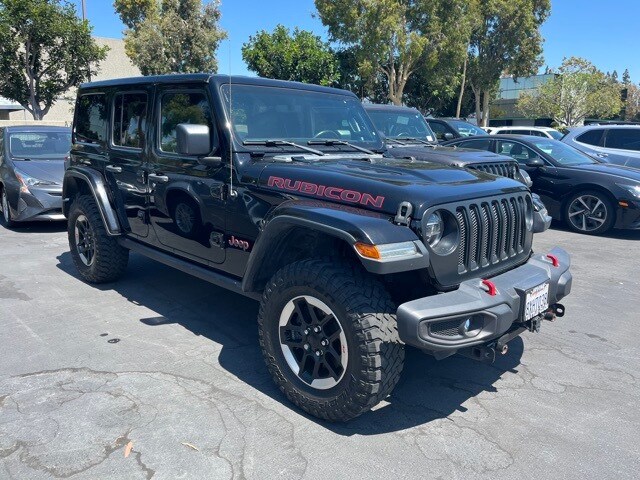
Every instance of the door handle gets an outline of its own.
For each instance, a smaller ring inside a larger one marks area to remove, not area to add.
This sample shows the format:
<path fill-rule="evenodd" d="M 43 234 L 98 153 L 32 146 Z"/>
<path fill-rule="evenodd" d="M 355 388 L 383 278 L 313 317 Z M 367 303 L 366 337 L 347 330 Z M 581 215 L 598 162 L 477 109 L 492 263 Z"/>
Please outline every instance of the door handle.
<path fill-rule="evenodd" d="M 122 171 L 122 167 L 114 165 L 107 165 L 105 168 L 106 171 L 114 173 L 121 173 Z"/>
<path fill-rule="evenodd" d="M 169 177 L 165 175 L 162 175 L 151 173 L 148 174 L 148 179 L 153 182 L 158 183 L 166 183 L 169 181 Z"/>

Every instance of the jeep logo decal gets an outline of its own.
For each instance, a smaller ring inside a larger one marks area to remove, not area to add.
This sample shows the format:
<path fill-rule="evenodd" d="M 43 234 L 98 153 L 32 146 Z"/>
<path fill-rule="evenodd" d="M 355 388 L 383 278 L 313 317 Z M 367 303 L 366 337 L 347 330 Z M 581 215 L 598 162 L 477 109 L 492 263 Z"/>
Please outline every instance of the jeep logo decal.
<path fill-rule="evenodd" d="M 284 190 L 300 192 L 302 194 L 318 196 L 350 203 L 355 203 L 363 205 L 371 205 L 378 208 L 382 208 L 385 198 L 384 196 L 373 196 L 368 193 L 362 193 L 357 191 L 344 189 L 339 187 L 319 185 L 314 183 L 306 182 L 298 180 L 292 181 L 292 179 L 270 176 L 267 183 L 269 187 L 275 187 Z"/>
<path fill-rule="evenodd" d="M 247 251 L 250 247 L 250 243 L 248 241 L 239 239 L 234 236 L 231 236 L 228 240 L 228 242 L 229 246 Z"/>

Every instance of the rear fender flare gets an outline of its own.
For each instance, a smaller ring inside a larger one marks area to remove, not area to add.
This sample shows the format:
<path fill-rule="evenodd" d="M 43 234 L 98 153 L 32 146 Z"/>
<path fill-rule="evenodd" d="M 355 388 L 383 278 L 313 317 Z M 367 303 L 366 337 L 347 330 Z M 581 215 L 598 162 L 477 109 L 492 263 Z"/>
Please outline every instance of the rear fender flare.
<path fill-rule="evenodd" d="M 98 172 L 92 169 L 72 166 L 66 170 L 63 183 L 63 213 L 68 217 L 72 199 L 81 189 L 83 184 L 90 191 L 97 205 L 107 232 L 110 236 L 117 236 L 123 233 L 115 210 L 110 201 L 108 196 L 106 182 L 103 176 Z"/>

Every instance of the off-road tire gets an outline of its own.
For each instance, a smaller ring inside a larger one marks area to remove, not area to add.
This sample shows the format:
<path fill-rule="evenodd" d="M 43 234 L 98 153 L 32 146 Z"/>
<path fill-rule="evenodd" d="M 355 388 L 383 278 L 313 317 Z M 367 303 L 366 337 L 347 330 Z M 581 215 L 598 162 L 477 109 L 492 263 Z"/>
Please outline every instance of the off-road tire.
<path fill-rule="evenodd" d="M 399 339 L 394 305 L 388 293 L 380 282 L 356 265 L 343 264 L 317 259 L 311 259 L 293 263 L 284 267 L 275 274 L 266 286 L 261 302 L 258 319 L 260 344 L 266 364 L 275 382 L 288 399 L 311 415 L 331 421 L 347 421 L 368 411 L 391 393 L 398 381 L 403 368 L 404 346 Z M 287 302 L 302 295 L 310 296 L 320 300 L 330 307 L 342 325 L 349 353 L 348 362 L 343 376 L 334 387 L 327 390 L 319 390 L 302 381 L 287 364 L 280 344 L 279 323 L 281 313 Z"/>
<path fill-rule="evenodd" d="M 87 195 L 77 196 L 70 209 L 68 220 L 68 239 L 72 257 L 77 270 L 85 281 L 96 284 L 116 281 L 122 276 L 128 264 L 129 250 L 119 245 L 115 237 L 108 235 L 97 206 L 93 198 Z M 94 257 L 90 265 L 86 265 L 81 258 L 76 244 L 75 233 L 76 222 L 79 216 L 85 217 L 93 235 L 94 243 Z"/>

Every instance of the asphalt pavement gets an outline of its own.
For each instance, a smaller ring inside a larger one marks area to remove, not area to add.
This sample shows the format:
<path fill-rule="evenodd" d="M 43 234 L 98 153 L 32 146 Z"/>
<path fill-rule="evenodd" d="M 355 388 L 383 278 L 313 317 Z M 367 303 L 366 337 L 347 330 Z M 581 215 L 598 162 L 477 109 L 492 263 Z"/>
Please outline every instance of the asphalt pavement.
<path fill-rule="evenodd" d="M 535 250 L 542 252 L 558 244 L 573 254 L 574 292 L 564 302 L 567 316 L 552 323 L 545 321 L 539 334 L 527 333 L 510 344 L 509 352 L 491 366 L 456 356 L 439 362 L 419 352 L 409 350 L 402 379 L 392 396 L 371 412 L 347 424 L 324 423 L 294 408 L 273 385 L 261 357 L 257 339 L 255 302 L 133 254 L 125 279 L 98 289 L 79 280 L 70 258 L 64 224 L 32 224 L 10 231 L 0 227 L 0 479 L 80 478 L 93 479 L 153 478 L 342 479 L 383 478 L 563 478 L 637 478 L 640 467 L 640 312 L 640 232 L 613 232 L 605 238 L 570 233 L 557 226 L 535 238 Z"/>

